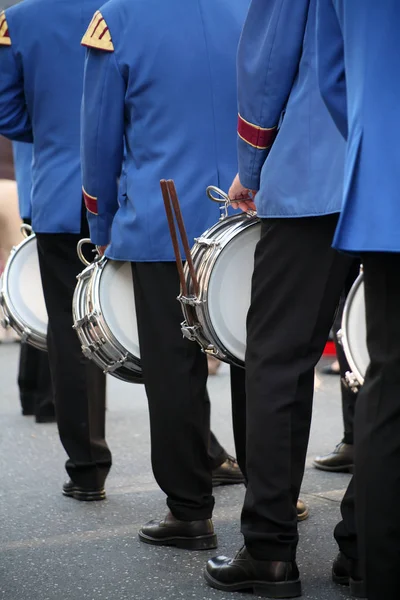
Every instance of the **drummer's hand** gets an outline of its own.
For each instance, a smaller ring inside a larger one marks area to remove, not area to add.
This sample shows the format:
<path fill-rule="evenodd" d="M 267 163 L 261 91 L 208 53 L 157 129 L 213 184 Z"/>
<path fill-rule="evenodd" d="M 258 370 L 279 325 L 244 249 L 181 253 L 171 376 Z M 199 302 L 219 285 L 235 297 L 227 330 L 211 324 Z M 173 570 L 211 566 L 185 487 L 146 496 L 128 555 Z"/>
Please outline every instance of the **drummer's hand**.
<path fill-rule="evenodd" d="M 96 249 L 100 256 L 104 256 L 104 254 L 108 246 L 109 245 L 106 245 L 102 246 L 96 246 Z"/>
<path fill-rule="evenodd" d="M 250 190 L 242 185 L 239 178 L 237 174 L 229 190 L 228 195 L 231 201 L 233 208 L 239 208 L 246 213 L 248 210 L 252 210 L 256 211 L 256 207 L 254 201 L 257 191 Z"/>

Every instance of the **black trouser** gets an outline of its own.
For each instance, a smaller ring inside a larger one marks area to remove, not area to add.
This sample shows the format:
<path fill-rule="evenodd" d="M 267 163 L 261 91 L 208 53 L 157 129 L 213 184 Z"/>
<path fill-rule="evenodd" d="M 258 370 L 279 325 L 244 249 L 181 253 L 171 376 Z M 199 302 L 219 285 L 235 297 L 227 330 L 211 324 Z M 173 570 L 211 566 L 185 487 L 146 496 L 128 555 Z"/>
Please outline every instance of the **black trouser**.
<path fill-rule="evenodd" d="M 211 518 L 214 503 L 208 447 L 210 432 L 210 405 L 205 391 L 208 373 L 207 361 L 198 344 L 183 338 L 180 327 L 182 313 L 177 298 L 179 291 L 179 280 L 175 263 L 133 263 L 132 267 L 142 367 L 149 406 L 151 441 L 151 454 L 153 471 L 158 484 L 167 496 L 167 504 L 176 518 L 187 521 Z"/>
<path fill-rule="evenodd" d="M 363 256 L 368 349 L 371 360 L 363 386 L 358 397 L 355 416 L 355 476 L 343 501 L 342 512 L 345 521 L 336 528 L 336 538 L 341 549 L 350 556 L 359 557 L 364 567 L 368 600 L 398 600 L 400 596 L 400 514 L 399 509 L 400 487 L 400 279 L 400 254 L 370 253 Z M 356 495 L 356 519 L 354 515 L 353 489 L 354 484 Z M 355 521 L 358 534 L 358 555 L 355 540 Z"/>
<path fill-rule="evenodd" d="M 239 367 L 231 366 L 230 371 L 233 423 L 236 453 L 238 462 L 243 474 L 246 476 L 246 403 L 245 370 Z M 351 287 L 359 273 L 359 260 L 354 260 L 345 283 L 344 293 L 342 294 L 336 314 L 333 327 L 336 351 L 340 367 L 340 372 L 343 377 L 350 368 L 344 353 L 343 346 L 338 342 L 337 333 L 341 327 L 344 304 Z M 345 383 L 342 378 L 341 383 L 342 411 L 343 411 L 344 433 L 343 442 L 349 444 L 353 444 L 353 431 L 354 413 L 357 396 Z"/>
<path fill-rule="evenodd" d="M 352 445 L 354 440 L 354 416 L 355 406 L 357 398 L 357 394 L 349 388 L 344 379 L 345 373 L 351 370 L 345 355 L 342 345 L 338 339 L 337 332 L 341 329 L 343 312 L 346 299 L 351 288 L 359 274 L 360 265 L 358 260 L 354 260 L 348 276 L 346 280 L 344 290 L 340 300 L 333 326 L 333 333 L 336 353 L 340 368 L 341 380 L 340 384 L 341 388 L 342 408 L 344 429 L 343 443 Z"/>
<path fill-rule="evenodd" d="M 271 560 L 291 560 L 295 555 L 298 539 L 296 506 L 304 471 L 311 419 L 315 366 L 322 354 L 352 260 L 332 250 L 331 244 L 337 221 L 337 215 L 294 219 L 262 219 L 261 239 L 256 248 L 251 301 L 247 322 L 247 347 L 246 358 L 247 428 L 246 460 L 248 483 L 242 515 L 242 532 L 249 551 L 255 558 Z"/>
<path fill-rule="evenodd" d="M 61 441 L 69 457 L 66 463 L 67 472 L 75 483 L 87 488 L 102 487 L 111 466 L 111 455 L 105 440 L 105 377 L 97 366 L 83 356 L 78 338 L 72 327 L 72 301 L 77 275 L 83 268 L 77 256 L 76 248 L 78 240 L 88 235 L 84 228 L 81 234 L 37 234 L 39 262 L 46 306 L 49 320 L 47 341 L 50 366 L 54 390 L 57 422 Z"/>
<path fill-rule="evenodd" d="M 37 418 L 50 416 L 54 415 L 54 407 L 53 392 L 49 365 L 49 361 L 47 353 L 37 349 L 26 343 L 21 343 L 18 379 L 21 405 L 23 414 L 28 414 L 35 415 Z"/>

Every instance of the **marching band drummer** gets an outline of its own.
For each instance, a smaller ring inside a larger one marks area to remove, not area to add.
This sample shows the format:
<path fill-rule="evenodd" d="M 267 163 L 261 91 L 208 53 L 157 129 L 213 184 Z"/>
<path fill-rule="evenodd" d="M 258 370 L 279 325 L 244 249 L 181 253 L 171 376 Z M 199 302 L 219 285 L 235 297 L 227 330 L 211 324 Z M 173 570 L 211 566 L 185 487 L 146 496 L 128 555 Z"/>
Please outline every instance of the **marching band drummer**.
<path fill-rule="evenodd" d="M 26 0 L 0 14 L 0 133 L 14 140 L 33 142 L 32 226 L 36 234 L 42 282 L 49 320 L 48 343 L 50 366 L 54 387 L 57 420 L 61 440 L 68 455 L 66 466 L 70 479 L 63 487 L 63 494 L 79 500 L 101 500 L 105 498 L 104 482 L 111 466 L 111 455 L 105 440 L 105 378 L 100 369 L 82 356 L 80 344 L 72 326 L 72 298 L 77 274 L 83 269 L 76 252 L 77 241 L 88 234 L 82 199 L 80 163 L 80 134 L 79 117 L 82 89 L 84 52 L 78 44 L 98 4 L 97 0 L 73 0 L 66 2 L 51 0 Z"/>
<path fill-rule="evenodd" d="M 368 352 L 371 360 L 357 402 L 355 418 L 355 476 L 343 500 L 342 515 L 357 523 L 357 531 L 347 542 L 351 558 L 361 562 L 366 585 L 365 596 L 370 600 L 398 600 L 400 596 L 400 515 L 398 503 L 400 492 L 400 277 L 400 214 L 399 151 L 400 119 L 397 99 L 400 94 L 398 67 L 400 48 L 400 3 L 396 0 L 381 3 L 370 0 L 320 0 L 318 7 L 318 55 L 320 88 L 325 102 L 340 132 L 347 141 L 343 211 L 335 234 L 334 248 L 360 256 L 363 264 L 367 339 Z M 344 531 L 342 526 L 337 542 L 342 548 Z M 354 485 L 356 492 L 354 505 L 352 489 Z"/>
<path fill-rule="evenodd" d="M 237 169 L 234 131 L 237 117 L 235 62 L 237 43 L 248 6 L 248 0 L 200 0 L 189 3 L 185 0 L 155 1 L 111 0 L 96 13 L 82 41 L 87 48 L 82 115 L 82 156 L 84 195 L 89 217 L 91 240 L 111 259 L 132 262 L 142 369 L 149 404 L 153 469 L 156 480 L 166 494 L 169 512 L 164 520 L 147 523 L 139 532 L 140 539 L 150 544 L 173 545 L 192 550 L 216 547 L 216 538 L 211 520 L 214 502 L 207 452 L 209 425 L 209 408 L 205 402 L 207 362 L 198 345 L 183 338 L 180 328 L 182 313 L 176 298 L 179 292 L 179 281 L 159 183 L 162 178 L 175 179 L 190 242 L 218 220 L 219 208 L 204 197 L 207 185 L 227 186 Z M 118 190 L 116 181 L 123 170 Z"/>
<path fill-rule="evenodd" d="M 246 381 L 247 403 L 247 472 L 248 482 L 241 521 L 245 544 L 234 559 L 219 557 L 209 561 L 205 573 L 206 580 L 211 586 L 224 591 L 249 590 L 269 598 L 287 598 L 301 596 L 301 583 L 296 561 L 298 532 L 295 508 L 303 476 L 311 421 L 315 366 L 322 354 L 342 291 L 353 259 L 340 254 L 331 248 L 342 200 L 344 144 L 320 96 L 317 78 L 316 51 L 316 0 L 252 0 L 238 50 L 238 91 L 239 107 L 238 142 L 239 174 L 228 193 L 243 209 L 256 208 L 261 220 L 261 238 L 256 248 L 250 307 L 247 319 Z M 343 582 L 350 582 L 349 562 L 340 557 L 333 568 Z"/>

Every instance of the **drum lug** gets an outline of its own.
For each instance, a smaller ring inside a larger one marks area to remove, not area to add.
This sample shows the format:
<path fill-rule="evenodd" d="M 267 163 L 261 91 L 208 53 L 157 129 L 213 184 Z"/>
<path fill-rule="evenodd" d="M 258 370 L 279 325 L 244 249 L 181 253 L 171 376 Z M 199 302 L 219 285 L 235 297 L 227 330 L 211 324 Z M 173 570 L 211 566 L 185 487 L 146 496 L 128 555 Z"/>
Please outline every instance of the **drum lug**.
<path fill-rule="evenodd" d="M 76 320 L 73 325 L 72 328 L 75 330 L 80 329 L 82 325 L 86 322 L 86 314 L 85 316 L 81 318 Z M 82 345 L 82 349 L 83 351 L 83 347 Z"/>
<path fill-rule="evenodd" d="M 188 325 L 186 321 L 185 321 L 181 323 L 181 330 L 184 337 L 191 341 L 196 341 L 197 339 L 196 332 L 201 328 L 198 324 L 191 326 Z"/>
<path fill-rule="evenodd" d="M 26 328 L 23 332 L 21 336 L 21 341 L 22 343 L 26 343 L 30 337 L 31 337 L 32 333 L 30 329 Z"/>
<path fill-rule="evenodd" d="M 102 346 L 103 342 L 103 340 L 99 341 L 93 342 L 87 345 L 83 345 L 81 346 L 82 352 L 86 358 L 92 359 L 91 358 L 94 352 Z"/>
<path fill-rule="evenodd" d="M 94 346 L 93 348 L 93 344 L 89 344 L 88 346 L 84 345 L 81 346 L 81 349 L 84 356 L 89 359 L 92 359 L 93 352 Z"/>
<path fill-rule="evenodd" d="M 356 377 L 355 376 L 352 372 L 349 371 L 345 373 L 345 375 L 344 379 L 347 386 L 353 393 L 357 394 L 359 390 L 360 384 Z"/>
<path fill-rule="evenodd" d="M 337 334 L 337 339 L 340 345 L 343 346 L 343 341 L 342 343 L 343 337 L 343 332 L 341 328 L 337 333 L 336 336 Z"/>
<path fill-rule="evenodd" d="M 8 317 L 4 316 L 0 323 L 1 323 L 1 325 L 4 329 L 8 329 L 10 326 L 10 321 Z"/>
<path fill-rule="evenodd" d="M 196 241 L 199 245 L 203 245 L 209 247 L 216 247 L 220 246 L 220 242 L 213 240 L 209 238 L 203 237 L 198 237 L 200 238 L 195 238 L 195 243 Z"/>
<path fill-rule="evenodd" d="M 128 358 L 128 354 L 125 354 L 125 355 L 104 369 L 103 373 L 106 374 L 113 373 L 116 369 L 125 364 Z"/>
<path fill-rule="evenodd" d="M 95 324 L 96 324 L 97 319 L 97 315 L 96 311 L 93 312 L 87 315 L 85 315 L 81 318 L 75 321 L 73 325 L 73 329 L 79 329 L 84 325 L 88 323 Z"/>
<path fill-rule="evenodd" d="M 213 356 L 219 358 L 219 353 L 216 349 L 215 346 L 210 344 L 207 348 L 204 348 L 204 352 L 208 355 Z"/>
<path fill-rule="evenodd" d="M 181 304 L 193 306 L 197 306 L 203 303 L 204 302 L 200 300 L 195 296 L 189 296 L 189 297 L 181 295 L 178 296 L 178 299 Z"/>

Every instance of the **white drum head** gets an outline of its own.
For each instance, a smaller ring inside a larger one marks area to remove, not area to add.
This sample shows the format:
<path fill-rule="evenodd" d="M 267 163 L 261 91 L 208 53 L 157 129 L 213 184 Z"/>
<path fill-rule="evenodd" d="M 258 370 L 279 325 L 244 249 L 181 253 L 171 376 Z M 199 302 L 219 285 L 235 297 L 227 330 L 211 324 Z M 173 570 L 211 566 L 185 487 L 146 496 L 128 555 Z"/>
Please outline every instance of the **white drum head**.
<path fill-rule="evenodd" d="M 361 276 L 354 285 L 347 301 L 344 313 L 342 330 L 345 338 L 344 343 L 345 351 L 347 346 L 346 356 L 352 370 L 359 380 L 359 375 L 364 379 L 370 360 L 367 347 L 366 319 L 364 295 L 364 286 Z"/>
<path fill-rule="evenodd" d="M 217 259 L 211 274 L 208 289 L 208 307 L 210 319 L 217 337 L 227 350 L 240 360 L 244 362 L 246 346 L 246 320 L 251 298 L 251 282 L 254 265 L 254 254 L 256 245 L 260 238 L 260 223 L 247 228 L 233 238 L 225 247 Z"/>
<path fill-rule="evenodd" d="M 108 260 L 102 271 L 99 286 L 99 295 L 101 311 L 108 326 L 114 336 L 119 342 L 123 346 L 135 357 L 140 358 L 139 340 L 138 335 L 136 314 L 131 266 L 129 262 L 123 262 Z"/>
<path fill-rule="evenodd" d="M 36 332 L 46 337 L 47 333 L 48 317 L 44 299 L 38 259 L 36 237 L 31 237 L 29 242 L 20 247 L 13 257 L 9 267 L 8 286 L 9 301 L 12 305 L 12 313 L 16 314 L 27 327 Z"/>

